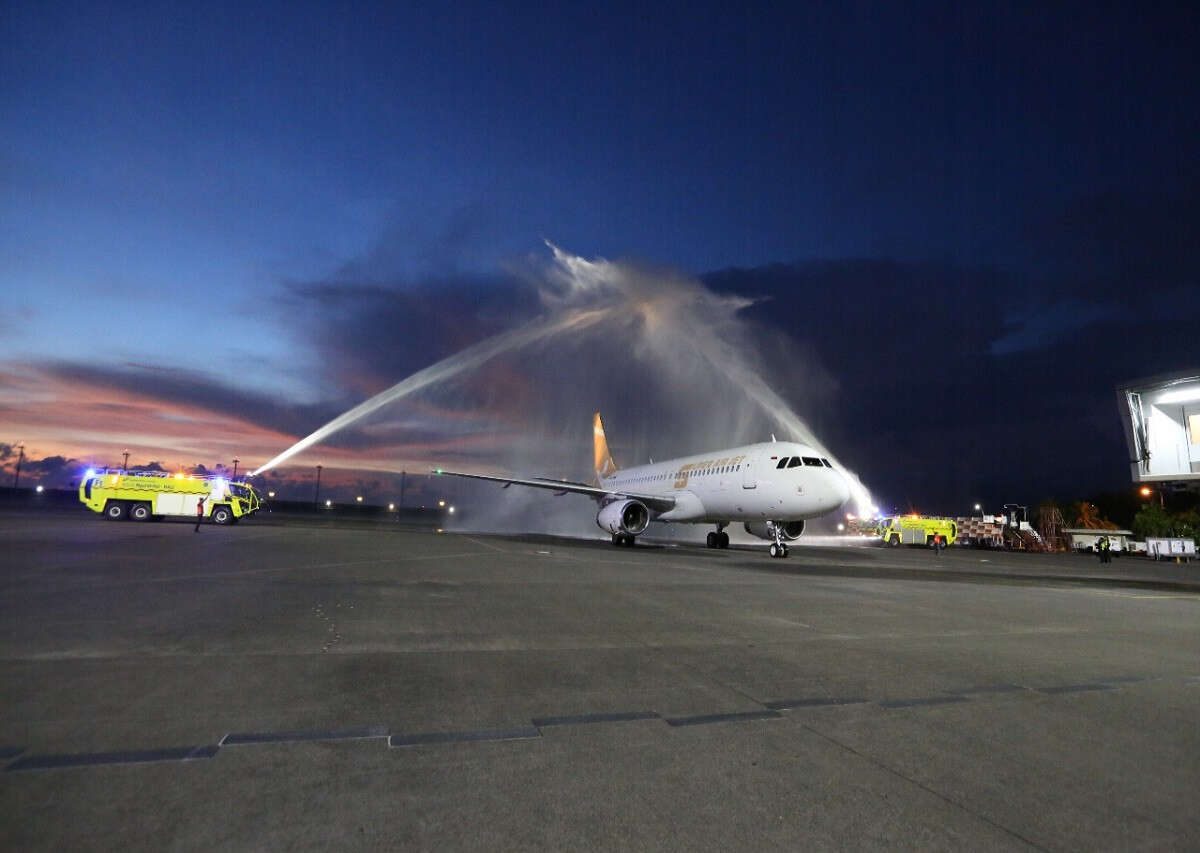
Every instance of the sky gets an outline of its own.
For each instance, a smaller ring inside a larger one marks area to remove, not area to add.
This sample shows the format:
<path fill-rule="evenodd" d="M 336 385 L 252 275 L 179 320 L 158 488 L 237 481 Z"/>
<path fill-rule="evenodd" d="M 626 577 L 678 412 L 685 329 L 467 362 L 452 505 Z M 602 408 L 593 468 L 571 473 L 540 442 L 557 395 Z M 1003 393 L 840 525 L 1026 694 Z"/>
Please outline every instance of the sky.
<path fill-rule="evenodd" d="M 1200 366 L 1200 164 L 1196 16 L 1183 4 L 1054 4 L 1048 9 L 961 3 L 721 4 L 283 4 L 9 3 L 0 10 L 0 471 L 8 476 L 23 445 L 25 476 L 65 484 L 83 464 L 154 463 L 167 467 L 258 465 L 360 401 L 472 345 L 555 312 L 556 248 L 638 277 L 637 294 L 676 293 L 729 311 L 679 312 L 736 349 L 733 360 L 754 370 L 887 505 L 956 513 L 971 504 L 1067 499 L 1131 485 L 1114 390 L 1121 381 Z M 676 455 L 764 437 L 770 421 L 715 419 L 734 434 L 663 427 L 663 375 L 693 416 L 743 402 L 660 348 L 646 328 L 536 346 L 307 451 L 275 474 L 279 488 L 307 497 L 318 461 L 331 494 L 389 499 L 397 471 L 454 463 L 513 468 L 542 458 L 515 440 L 537 435 L 558 475 L 585 476 L 566 461 L 603 402 L 617 456 Z"/>

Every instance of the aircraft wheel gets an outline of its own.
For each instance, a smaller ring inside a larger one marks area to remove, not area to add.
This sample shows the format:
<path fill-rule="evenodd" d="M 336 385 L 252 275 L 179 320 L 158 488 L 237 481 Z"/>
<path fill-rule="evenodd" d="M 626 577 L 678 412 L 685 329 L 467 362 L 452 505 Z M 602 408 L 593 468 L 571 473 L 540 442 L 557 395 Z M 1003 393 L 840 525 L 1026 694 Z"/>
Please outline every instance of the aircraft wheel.
<path fill-rule="evenodd" d="M 613 546 L 623 546 L 623 537 L 621 534 L 613 533 L 611 539 Z"/>
<path fill-rule="evenodd" d="M 780 558 L 787 558 L 789 555 L 789 549 L 787 545 L 781 545 L 781 551 Z"/>
<path fill-rule="evenodd" d="M 727 549 L 729 546 L 729 542 L 730 542 L 728 533 L 722 532 L 718 535 L 718 547 L 722 549 Z"/>
<path fill-rule="evenodd" d="M 711 549 L 719 547 L 718 542 L 718 534 L 710 531 L 707 535 L 706 540 L 706 546 Z"/>
<path fill-rule="evenodd" d="M 772 558 L 777 558 L 781 556 L 779 547 L 773 543 L 769 547 L 769 553 Z"/>

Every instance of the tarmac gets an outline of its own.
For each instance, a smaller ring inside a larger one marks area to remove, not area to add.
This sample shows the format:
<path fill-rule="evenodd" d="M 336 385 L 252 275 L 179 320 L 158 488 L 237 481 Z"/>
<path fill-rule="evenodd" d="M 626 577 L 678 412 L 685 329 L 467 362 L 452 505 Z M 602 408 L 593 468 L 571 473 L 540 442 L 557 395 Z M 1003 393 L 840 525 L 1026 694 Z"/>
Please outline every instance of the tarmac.
<path fill-rule="evenodd" d="M 757 850 L 769 849 L 1190 850 L 1200 849 L 1200 567 L 1124 557 L 1107 566 L 1082 556 L 805 545 L 801 538 L 786 560 L 771 560 L 763 547 L 719 550 L 645 543 L 629 550 L 598 541 L 435 532 L 428 528 L 253 518 L 236 526 L 107 522 L 81 508 L 39 513 L 8 506 L 0 508 L 0 815 L 0 848 L 12 850 Z"/>

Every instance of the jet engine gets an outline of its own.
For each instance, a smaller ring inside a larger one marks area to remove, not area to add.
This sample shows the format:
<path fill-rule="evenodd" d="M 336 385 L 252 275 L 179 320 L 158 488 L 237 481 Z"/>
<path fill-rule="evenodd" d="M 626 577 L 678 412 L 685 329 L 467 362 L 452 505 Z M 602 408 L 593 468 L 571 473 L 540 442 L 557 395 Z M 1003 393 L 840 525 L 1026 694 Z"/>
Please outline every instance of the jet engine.
<path fill-rule="evenodd" d="M 787 522 L 774 522 L 770 521 L 758 522 L 748 522 L 743 525 L 746 532 L 758 538 L 771 541 L 775 541 L 775 532 L 777 527 L 781 540 L 786 541 L 793 541 L 800 537 L 805 528 L 805 520 Z"/>
<path fill-rule="evenodd" d="M 632 536 L 638 535 L 645 531 L 649 522 L 649 509 L 639 501 L 631 499 L 613 501 L 605 505 L 598 514 L 597 523 L 600 528 L 612 534 L 626 534 Z"/>

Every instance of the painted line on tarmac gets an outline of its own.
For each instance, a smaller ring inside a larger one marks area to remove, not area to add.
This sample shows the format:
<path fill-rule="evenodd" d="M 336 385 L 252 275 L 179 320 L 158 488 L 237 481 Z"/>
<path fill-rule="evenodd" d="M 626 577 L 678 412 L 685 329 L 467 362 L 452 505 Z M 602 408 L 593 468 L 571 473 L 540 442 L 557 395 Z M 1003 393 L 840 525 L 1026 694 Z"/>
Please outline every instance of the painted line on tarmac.
<path fill-rule="evenodd" d="M 459 534 L 454 534 L 465 540 L 497 552 L 508 554 L 508 550 L 484 541 L 479 540 L 470 536 Z"/>
<path fill-rule="evenodd" d="M 998 685 L 981 685 L 963 688 L 953 689 L 945 691 L 950 694 L 966 696 L 977 695 L 1023 692 L 1029 689 L 1026 687 L 1014 684 L 1000 684 Z"/>
<path fill-rule="evenodd" d="M 898 709 L 902 708 L 930 706 L 959 703 L 969 701 L 968 697 L 961 695 L 946 695 L 914 698 L 898 700 L 891 700 L 878 702 L 879 707 L 886 709 Z"/>
<path fill-rule="evenodd" d="M 1081 684 L 1043 687 L 1037 687 L 1031 688 L 1037 692 L 1050 695 L 1056 695 L 1082 692 L 1103 691 L 1117 691 L 1119 688 L 1111 684 L 1103 683 L 1085 683 Z"/>
<path fill-rule="evenodd" d="M 336 730 L 300 730 L 227 734 L 215 745 L 99 753 L 25 755 L 24 747 L 0 746 L 0 759 L 18 758 L 4 768 L 6 772 L 105 765 L 189 761 L 216 757 L 221 747 L 328 741 L 386 739 L 390 748 L 456 743 L 469 743 L 540 739 L 543 727 L 586 725 L 643 720 L 661 720 L 674 728 L 699 725 L 782 718 L 781 711 L 872 704 L 872 700 L 861 697 L 803 697 L 763 702 L 764 710 L 664 718 L 658 712 L 646 710 L 534 717 L 530 725 L 511 728 L 415 733 L 393 733 L 385 726 L 369 726 Z M 1011 684 L 983 685 L 955 690 L 932 696 L 873 702 L 881 709 L 928 707 L 972 701 L 970 697 L 1032 691 L 1047 695 L 1066 695 L 1083 692 L 1119 692 L 1121 684 L 1161 680 L 1157 676 L 1119 675 L 1100 681 L 1066 685 L 1052 685 L 1034 688 Z M 1192 686 L 1200 686 L 1200 674 L 1168 679 Z"/>
<path fill-rule="evenodd" d="M 6 772 L 86 766 L 176 761 L 189 761 L 211 758 L 217 754 L 219 747 L 215 745 L 209 745 L 155 750 L 73 754 L 48 754 L 24 756 L 5 768 Z"/>
<path fill-rule="evenodd" d="M 253 733 L 227 733 L 219 742 L 218 746 L 228 746 L 273 743 L 342 740 L 384 738 L 390 736 L 390 728 L 383 726 L 368 727 L 340 730 L 293 731 Z"/>
<path fill-rule="evenodd" d="M 770 701 L 763 703 L 770 710 L 792 710 L 804 708 L 837 706 L 857 704 L 864 704 L 868 702 L 867 698 L 851 697 L 820 697 Z"/>
<path fill-rule="evenodd" d="M 541 738 L 541 733 L 536 727 L 518 727 L 510 729 L 501 729 L 410 734 L 392 734 L 388 741 L 391 748 L 432 744 L 518 740 Z"/>
<path fill-rule="evenodd" d="M 643 720 L 662 719 L 656 711 L 633 711 L 626 712 L 598 713 L 564 716 L 532 718 L 531 723 L 538 728 L 594 724 Z"/>
<path fill-rule="evenodd" d="M 781 714 L 774 710 L 764 710 L 762 711 L 753 711 L 669 718 L 664 718 L 668 726 L 677 727 L 761 719 L 782 718 Z"/>

